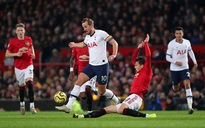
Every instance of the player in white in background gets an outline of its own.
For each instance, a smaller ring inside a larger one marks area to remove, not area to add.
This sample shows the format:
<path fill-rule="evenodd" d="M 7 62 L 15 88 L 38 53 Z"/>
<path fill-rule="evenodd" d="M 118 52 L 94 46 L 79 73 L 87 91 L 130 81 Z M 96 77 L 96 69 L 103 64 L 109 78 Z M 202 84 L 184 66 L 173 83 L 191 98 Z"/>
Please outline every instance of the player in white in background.
<path fill-rule="evenodd" d="M 191 45 L 189 40 L 183 38 L 184 32 L 183 28 L 181 27 L 176 27 L 175 30 L 175 39 L 169 42 L 167 51 L 166 56 L 166 60 L 170 62 L 170 68 L 172 80 L 173 89 L 174 91 L 178 91 L 180 86 L 180 83 L 182 80 L 186 91 L 187 102 L 188 106 L 188 113 L 191 114 L 194 112 L 192 105 L 193 101 L 191 88 L 190 85 L 190 77 L 188 61 L 188 53 L 191 58 L 194 64 L 194 67 L 197 68 L 198 66 L 194 53 L 192 50 Z"/>
<path fill-rule="evenodd" d="M 90 58 L 89 59 L 89 63 L 83 70 L 79 75 L 77 81 L 76 79 L 75 85 L 72 91 L 71 92 L 69 100 L 67 104 L 65 105 L 56 107 L 57 110 L 60 110 L 69 113 L 72 105 L 73 103 L 79 95 L 80 91 L 80 87 L 87 81 L 91 78 L 93 78 L 96 74 L 97 76 L 97 82 L 96 82 L 98 89 L 100 95 L 103 95 L 110 99 L 111 99 L 117 104 L 121 101 L 115 96 L 111 90 L 107 89 L 106 90 L 106 86 L 108 81 L 109 67 L 108 60 L 109 58 L 109 61 L 113 61 L 117 54 L 118 48 L 118 44 L 113 38 L 113 37 L 106 32 L 102 30 L 96 30 L 94 27 L 94 22 L 92 19 L 88 18 L 84 18 L 82 21 L 82 26 L 86 35 L 84 42 L 77 43 L 71 42 L 69 43 L 69 47 L 73 48 L 74 47 L 83 47 L 88 46 Z M 106 54 L 107 48 L 107 42 L 111 44 L 113 49 L 113 53 L 107 58 Z"/>

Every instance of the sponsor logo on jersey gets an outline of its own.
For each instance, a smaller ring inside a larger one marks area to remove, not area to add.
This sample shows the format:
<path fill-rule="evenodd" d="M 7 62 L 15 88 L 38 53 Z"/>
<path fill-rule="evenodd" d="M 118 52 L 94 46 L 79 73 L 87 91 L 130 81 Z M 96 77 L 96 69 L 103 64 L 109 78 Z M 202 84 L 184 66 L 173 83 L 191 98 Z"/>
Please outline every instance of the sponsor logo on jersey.
<path fill-rule="evenodd" d="M 27 42 L 29 41 L 25 42 L 26 46 L 29 46 L 29 42 Z"/>
<path fill-rule="evenodd" d="M 94 42 L 90 43 L 87 44 L 87 45 L 89 48 L 97 46 L 98 45 Z"/>
<path fill-rule="evenodd" d="M 186 50 L 178 50 L 177 53 L 177 55 L 181 54 L 180 55 L 186 54 Z"/>
<path fill-rule="evenodd" d="M 89 59 L 89 56 L 85 55 L 82 55 L 78 57 L 81 59 L 85 59 L 83 60 L 88 59 Z"/>

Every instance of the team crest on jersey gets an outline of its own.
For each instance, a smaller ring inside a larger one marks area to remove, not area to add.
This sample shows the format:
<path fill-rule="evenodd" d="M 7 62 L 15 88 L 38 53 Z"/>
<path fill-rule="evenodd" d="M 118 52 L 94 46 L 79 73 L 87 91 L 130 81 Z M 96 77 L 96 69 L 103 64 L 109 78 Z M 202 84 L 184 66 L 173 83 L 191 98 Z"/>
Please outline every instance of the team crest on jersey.
<path fill-rule="evenodd" d="M 29 42 L 28 41 L 24 43 L 27 44 L 25 45 L 29 46 Z"/>
<path fill-rule="evenodd" d="M 87 45 L 89 48 L 97 46 L 98 45 L 94 42 L 90 43 L 87 44 Z"/>
<path fill-rule="evenodd" d="M 85 60 L 85 59 L 89 59 L 89 56 L 85 55 L 81 55 L 80 57 L 79 55 L 79 58 Z"/>

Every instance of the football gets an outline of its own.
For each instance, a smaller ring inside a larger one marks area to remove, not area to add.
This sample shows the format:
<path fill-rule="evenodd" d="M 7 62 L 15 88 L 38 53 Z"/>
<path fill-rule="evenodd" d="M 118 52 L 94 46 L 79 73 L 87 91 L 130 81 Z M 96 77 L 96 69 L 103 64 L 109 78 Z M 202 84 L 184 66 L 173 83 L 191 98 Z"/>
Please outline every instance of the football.
<path fill-rule="evenodd" d="M 67 96 L 64 92 L 60 91 L 56 93 L 55 93 L 54 97 L 54 101 L 57 103 L 61 104 L 65 102 L 66 102 L 67 98 Z"/>

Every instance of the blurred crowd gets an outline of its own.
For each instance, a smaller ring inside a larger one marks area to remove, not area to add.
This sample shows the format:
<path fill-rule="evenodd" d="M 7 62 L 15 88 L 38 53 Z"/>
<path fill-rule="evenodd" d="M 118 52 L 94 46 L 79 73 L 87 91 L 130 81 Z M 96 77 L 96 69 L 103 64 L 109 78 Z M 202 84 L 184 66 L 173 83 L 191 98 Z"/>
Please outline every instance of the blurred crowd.
<path fill-rule="evenodd" d="M 91 17 L 95 22 L 95 28 L 103 29 L 113 36 L 121 46 L 134 46 L 144 38 L 148 32 L 151 37 L 150 44 L 154 46 L 167 46 L 168 42 L 173 38 L 173 28 L 177 26 L 181 26 L 185 29 L 185 33 L 184 37 L 190 40 L 193 45 L 201 45 L 205 43 L 205 2 L 202 0 L 146 0 L 121 0 L 119 1 L 111 0 L 55 0 L 51 1 L 47 0 L 0 0 L 0 46 L 0 50 L 5 50 L 8 40 L 14 36 L 14 28 L 16 23 L 22 22 L 26 24 L 27 35 L 32 36 L 35 49 L 40 49 L 42 53 L 42 62 L 69 62 L 70 56 L 69 52 L 64 59 L 59 52 L 62 48 L 66 48 L 69 41 L 78 41 L 82 40 L 81 36 L 82 32 L 81 21 L 84 17 Z M 148 110 L 169 110 L 176 109 L 176 98 L 186 98 L 183 88 L 178 93 L 173 92 L 171 85 L 169 67 L 168 63 L 160 65 L 153 64 L 153 70 L 154 74 L 150 89 L 146 99 L 149 99 Z M 55 92 L 62 90 L 69 93 L 73 86 L 71 81 L 68 80 L 69 70 L 69 66 L 49 66 L 43 66 L 40 70 L 39 65 L 35 67 L 36 72 L 34 80 L 35 99 L 47 98 L 52 99 Z M 134 68 L 130 63 L 131 55 L 124 57 L 119 53 L 117 57 L 115 65 L 111 63 L 109 87 L 115 94 L 122 97 L 126 97 L 129 93 L 130 87 L 134 73 Z M 191 73 L 191 83 L 194 99 L 194 105 L 195 109 L 205 109 L 205 64 L 200 64 L 198 69 L 193 69 L 190 65 Z M 13 67 L 7 67 L 7 72 L 0 72 L 0 99 L 19 99 L 18 85 L 13 74 Z M 153 53 L 153 60 L 162 60 L 165 58 L 164 53 L 161 53 L 160 49 L 156 49 Z"/>
<path fill-rule="evenodd" d="M 91 17 L 95 22 L 95 27 L 106 31 L 114 37 L 119 42 L 120 46 L 129 46 L 136 45 L 136 41 L 141 41 L 148 32 L 151 36 L 151 41 L 153 45 L 166 45 L 173 37 L 173 28 L 177 26 L 182 26 L 185 30 L 185 37 L 191 40 L 192 44 L 202 44 L 205 40 L 205 12 L 204 8 L 205 4 L 203 0 L 162 0 L 122 0 L 118 1 L 112 0 L 55 0 L 51 1 L 47 0 L 0 0 L 0 26 L 1 30 L 0 35 L 0 49 L 5 49 L 6 46 L 9 39 L 14 36 L 14 28 L 16 23 L 22 22 L 26 24 L 27 34 L 33 38 L 35 48 L 50 51 L 54 48 L 60 49 L 67 46 L 67 42 L 81 40 L 82 29 L 81 24 L 81 20 L 85 17 Z"/>

